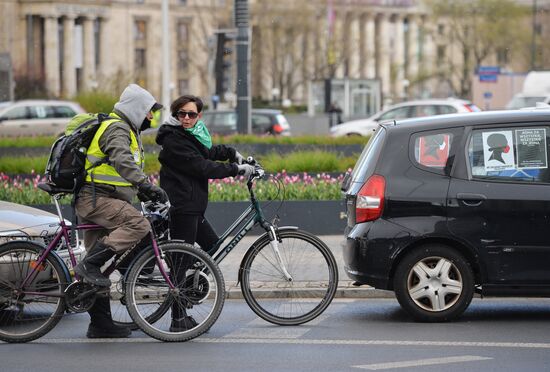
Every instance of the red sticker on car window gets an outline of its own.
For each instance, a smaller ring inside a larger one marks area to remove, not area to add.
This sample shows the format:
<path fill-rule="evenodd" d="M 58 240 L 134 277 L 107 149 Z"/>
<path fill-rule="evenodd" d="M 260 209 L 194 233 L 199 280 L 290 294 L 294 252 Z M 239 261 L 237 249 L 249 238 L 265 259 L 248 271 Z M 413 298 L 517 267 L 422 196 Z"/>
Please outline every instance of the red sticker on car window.
<path fill-rule="evenodd" d="M 449 156 L 450 140 L 450 135 L 446 134 L 438 134 L 434 135 L 419 137 L 419 156 L 418 161 L 421 165 L 429 167 L 444 167 Z"/>

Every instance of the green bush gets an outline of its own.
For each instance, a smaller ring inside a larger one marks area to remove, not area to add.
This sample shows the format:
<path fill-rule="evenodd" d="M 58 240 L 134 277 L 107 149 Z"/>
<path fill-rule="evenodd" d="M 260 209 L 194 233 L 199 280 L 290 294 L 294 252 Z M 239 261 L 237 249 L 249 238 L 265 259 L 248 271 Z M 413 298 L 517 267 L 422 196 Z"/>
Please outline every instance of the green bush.
<path fill-rule="evenodd" d="M 273 153 L 257 157 L 257 159 L 262 165 L 267 172 L 274 173 L 286 171 L 287 172 L 344 172 L 353 167 L 359 155 L 358 154 L 350 157 L 343 157 L 336 153 L 317 151 L 297 151 L 284 156 Z M 37 157 L 4 157 L 0 165 L 0 173 L 15 175 L 16 174 L 30 174 L 34 172 L 38 174 L 43 174 L 49 156 L 39 156 Z M 145 156 L 145 168 L 144 170 L 146 174 L 157 174 L 160 170 L 160 166 L 157 153 L 147 153 Z"/>
<path fill-rule="evenodd" d="M 297 151 L 284 156 L 274 153 L 259 157 L 259 161 L 268 172 L 281 172 L 284 170 L 287 172 L 345 172 L 349 167 L 350 163 L 355 164 L 357 157 L 344 158 L 335 153 L 324 152 L 320 151 Z"/>
<path fill-rule="evenodd" d="M 96 91 L 89 91 L 87 92 L 81 93 L 76 96 L 75 99 L 87 112 L 96 113 L 101 112 L 106 113 L 110 113 L 112 110 L 114 105 L 118 100 L 118 96 L 108 92 Z"/>
<path fill-rule="evenodd" d="M 316 136 L 312 135 L 308 136 L 284 137 L 245 135 L 219 136 L 215 135 L 213 138 L 213 144 L 281 144 L 298 145 L 302 144 L 315 145 L 331 145 L 335 146 L 342 145 L 351 145 L 355 144 L 364 145 L 368 142 L 369 137 L 361 137 L 357 136 L 345 137 L 339 137 L 335 138 L 326 136 Z M 0 138 L 0 147 L 51 147 L 56 138 L 52 136 L 39 136 L 35 137 Z M 155 135 L 149 135 L 147 134 L 142 137 L 144 144 L 152 145 L 156 145 L 155 139 Z"/>

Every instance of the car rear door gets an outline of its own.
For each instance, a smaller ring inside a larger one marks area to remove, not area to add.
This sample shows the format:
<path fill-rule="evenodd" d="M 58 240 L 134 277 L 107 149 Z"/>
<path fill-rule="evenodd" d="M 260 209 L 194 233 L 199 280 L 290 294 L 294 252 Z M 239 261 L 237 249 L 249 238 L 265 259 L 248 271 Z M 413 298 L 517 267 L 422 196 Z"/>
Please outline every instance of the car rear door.
<path fill-rule="evenodd" d="M 207 124 L 209 131 L 213 134 L 226 135 L 236 134 L 237 117 L 235 112 L 214 112 L 212 118 Z"/>
<path fill-rule="evenodd" d="M 62 133 L 69 119 L 57 118 L 53 106 L 47 105 L 35 105 L 33 106 L 29 106 L 31 130 L 28 133 L 32 135 L 56 135 Z"/>
<path fill-rule="evenodd" d="M 548 156 L 550 140 L 550 126 L 539 123 L 494 126 L 471 130 L 465 145 L 466 153 L 462 159 L 464 167 L 456 170 L 451 181 L 448 194 L 448 229 L 460 240 L 477 249 L 488 284 L 502 284 L 533 285 L 550 283 L 550 177 Z"/>
<path fill-rule="evenodd" d="M 8 109 L 0 118 L 0 136 L 23 136 L 31 134 L 32 127 L 30 124 L 30 116 L 28 108 L 25 106 L 19 106 Z"/>

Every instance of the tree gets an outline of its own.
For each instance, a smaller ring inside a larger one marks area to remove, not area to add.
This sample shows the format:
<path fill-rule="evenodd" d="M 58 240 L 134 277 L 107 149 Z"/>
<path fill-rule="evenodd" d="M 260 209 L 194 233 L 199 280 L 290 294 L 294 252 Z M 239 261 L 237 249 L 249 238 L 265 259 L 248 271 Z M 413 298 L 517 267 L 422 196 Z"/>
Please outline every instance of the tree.
<path fill-rule="evenodd" d="M 338 37 L 342 38 L 341 34 L 329 36 L 326 24 L 327 18 L 327 1 L 308 1 L 282 0 L 278 1 L 266 0 L 257 0 L 253 9 L 254 26 L 252 39 L 253 43 L 252 51 L 254 70 L 265 75 L 254 74 L 254 78 L 260 79 L 266 89 L 271 81 L 271 87 L 277 90 L 280 98 L 293 98 L 299 86 L 306 87 L 308 81 L 324 79 L 333 76 L 336 68 L 336 63 L 343 63 L 341 56 L 343 47 L 342 43 L 336 41 Z M 258 56 L 264 54 L 261 62 Z M 255 95 L 262 94 L 256 90 Z"/>
<path fill-rule="evenodd" d="M 433 25 L 441 25 L 431 32 L 434 39 L 438 45 L 456 52 L 460 57 L 459 59 L 447 50 L 443 60 L 438 62 L 437 70 L 432 72 L 432 76 L 447 82 L 455 93 L 462 97 L 471 97 L 471 77 L 479 66 L 495 57 L 498 52 L 503 50 L 516 55 L 521 55 L 523 48 L 530 34 L 526 28 L 525 22 L 529 9 L 512 0 L 425 0 L 426 4 L 431 12 Z"/>

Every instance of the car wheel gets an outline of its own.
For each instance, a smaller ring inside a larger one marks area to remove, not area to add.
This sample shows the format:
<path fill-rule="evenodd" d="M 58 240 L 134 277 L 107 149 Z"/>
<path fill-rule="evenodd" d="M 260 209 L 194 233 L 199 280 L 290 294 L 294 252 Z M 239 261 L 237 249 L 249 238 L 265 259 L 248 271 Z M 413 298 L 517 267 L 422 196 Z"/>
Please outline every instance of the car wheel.
<path fill-rule="evenodd" d="M 471 302 L 474 291 L 474 281 L 473 272 L 469 264 L 463 256 L 450 247 L 442 245 L 427 245 L 414 250 L 402 259 L 396 270 L 394 278 L 394 291 L 400 304 L 416 321 L 429 322 L 437 322 L 448 321 L 456 318 L 462 314 Z"/>

